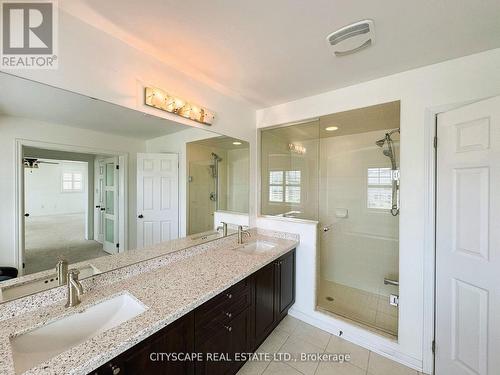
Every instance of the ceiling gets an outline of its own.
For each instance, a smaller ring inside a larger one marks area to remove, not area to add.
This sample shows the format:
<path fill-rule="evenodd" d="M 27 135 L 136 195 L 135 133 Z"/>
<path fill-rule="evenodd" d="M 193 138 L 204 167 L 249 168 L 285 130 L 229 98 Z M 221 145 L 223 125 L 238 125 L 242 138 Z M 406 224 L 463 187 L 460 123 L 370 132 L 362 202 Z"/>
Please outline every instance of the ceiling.
<path fill-rule="evenodd" d="M 309 141 L 315 141 L 321 138 L 325 138 L 349 135 L 381 130 L 390 130 L 399 128 L 400 124 L 400 101 L 394 101 L 377 105 L 346 111 L 324 116 L 301 123 L 282 126 L 264 130 L 267 134 L 275 137 L 286 143 L 302 142 Z M 327 131 L 326 127 L 336 127 L 339 129 L 332 131 Z"/>
<path fill-rule="evenodd" d="M 190 142 L 190 144 L 194 144 L 201 145 L 207 147 L 211 147 L 218 148 L 226 150 L 249 149 L 249 143 L 238 139 L 225 136 L 220 136 L 216 137 Z M 240 143 L 235 145 L 234 142 Z"/>
<path fill-rule="evenodd" d="M 106 1 L 98 0 L 77 0 L 69 2 L 61 2 L 61 7 L 69 13 L 147 52 L 196 79 L 216 84 L 260 107 L 277 104 L 422 66 L 486 50 L 500 47 L 500 0 L 432 0 L 410 1 L 392 0 L 354 1 L 336 0 L 254 0 L 250 1 L 150 0 L 146 3 L 135 0 Z M 373 46 L 356 54 L 340 58 L 335 57 L 325 38 L 331 32 L 343 26 L 367 18 L 374 20 L 376 40 Z"/>
<path fill-rule="evenodd" d="M 395 101 L 387 103 L 346 111 L 320 117 L 320 138 L 324 138 L 363 133 L 378 130 L 386 130 L 400 128 L 400 101 Z M 338 129 L 334 131 L 326 131 L 327 127 L 337 127 Z"/>
<path fill-rule="evenodd" d="M 130 109 L 57 88 L 0 72 L 0 114 L 26 118 L 78 128 L 87 129 L 122 136 L 145 140 L 187 129 L 190 127 L 169 120 L 149 115 Z"/>

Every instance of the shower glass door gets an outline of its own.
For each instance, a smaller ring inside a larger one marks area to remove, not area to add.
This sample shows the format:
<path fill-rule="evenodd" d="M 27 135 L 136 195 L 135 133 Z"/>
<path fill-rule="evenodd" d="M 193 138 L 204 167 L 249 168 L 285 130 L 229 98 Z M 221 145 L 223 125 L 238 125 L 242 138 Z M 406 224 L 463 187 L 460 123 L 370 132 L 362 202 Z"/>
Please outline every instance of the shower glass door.
<path fill-rule="evenodd" d="M 316 305 L 318 311 L 347 319 L 384 335 L 398 336 L 399 268 L 399 151 L 400 101 L 387 103 L 328 115 L 300 123 L 261 130 L 261 214 L 268 215 L 319 221 L 320 225 Z"/>
<path fill-rule="evenodd" d="M 399 128 L 372 130 L 340 127 L 342 123 L 349 123 L 349 118 L 344 116 L 343 122 L 331 115 L 320 120 L 319 175 L 320 266 L 317 293 L 317 307 L 321 311 L 352 320 L 380 333 L 397 337 L 398 329 L 398 304 L 399 206 Z M 324 130 L 337 127 L 338 131 Z M 370 119 L 368 112 L 363 118 Z"/>

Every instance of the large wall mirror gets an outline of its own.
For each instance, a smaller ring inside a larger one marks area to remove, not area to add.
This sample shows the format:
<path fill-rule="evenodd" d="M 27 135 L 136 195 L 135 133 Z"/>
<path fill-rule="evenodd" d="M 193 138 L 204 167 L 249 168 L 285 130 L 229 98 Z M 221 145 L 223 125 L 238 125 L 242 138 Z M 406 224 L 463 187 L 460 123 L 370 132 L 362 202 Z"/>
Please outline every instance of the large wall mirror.
<path fill-rule="evenodd" d="M 3 155 L 0 165 L 2 177 L 0 185 L 2 215 L 0 230 L 0 303 L 63 284 L 55 265 L 64 270 L 66 266 L 80 269 L 80 279 L 222 237 L 218 221 L 224 213 L 248 215 L 249 146 L 246 141 L 215 133 L 208 129 L 187 125 L 28 80 L 0 73 L 0 145 Z"/>

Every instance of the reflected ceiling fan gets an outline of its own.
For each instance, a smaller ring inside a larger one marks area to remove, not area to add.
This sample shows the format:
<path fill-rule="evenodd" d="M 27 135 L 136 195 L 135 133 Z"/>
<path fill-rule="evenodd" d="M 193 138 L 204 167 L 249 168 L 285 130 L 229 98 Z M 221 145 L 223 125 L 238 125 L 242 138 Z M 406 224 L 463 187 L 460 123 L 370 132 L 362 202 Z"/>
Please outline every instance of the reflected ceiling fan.
<path fill-rule="evenodd" d="M 23 162 L 24 168 L 29 169 L 38 169 L 40 164 L 60 164 L 56 162 L 52 162 L 41 160 L 40 160 L 36 158 L 25 157 L 24 159 L 23 157 Z"/>

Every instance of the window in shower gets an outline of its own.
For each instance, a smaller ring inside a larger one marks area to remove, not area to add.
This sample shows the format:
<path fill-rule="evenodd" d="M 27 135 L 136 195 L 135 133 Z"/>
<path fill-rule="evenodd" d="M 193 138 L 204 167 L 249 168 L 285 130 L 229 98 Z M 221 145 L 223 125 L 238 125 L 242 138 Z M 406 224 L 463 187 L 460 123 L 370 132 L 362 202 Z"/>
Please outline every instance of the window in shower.
<path fill-rule="evenodd" d="M 301 170 L 297 171 L 269 171 L 269 198 L 270 202 L 279 203 L 300 204 L 301 200 Z"/>
<path fill-rule="evenodd" d="M 367 207 L 370 209 L 375 209 L 390 210 L 392 205 L 392 172 L 391 168 L 367 168 Z"/>
<path fill-rule="evenodd" d="M 261 210 L 262 214 L 314 220 L 319 221 L 319 234 L 316 298 L 317 311 L 352 321 L 378 333 L 398 337 L 398 307 L 390 304 L 390 295 L 399 295 L 398 281 L 399 277 L 399 118 L 400 102 L 393 102 L 324 116 L 316 120 L 299 124 L 263 130 L 261 134 L 261 151 L 262 187 Z M 290 148 L 290 144 L 301 146 L 302 154 Z"/>

